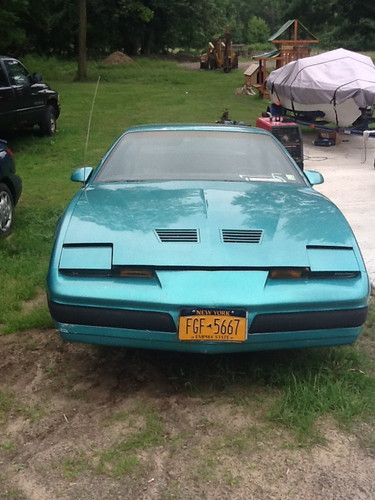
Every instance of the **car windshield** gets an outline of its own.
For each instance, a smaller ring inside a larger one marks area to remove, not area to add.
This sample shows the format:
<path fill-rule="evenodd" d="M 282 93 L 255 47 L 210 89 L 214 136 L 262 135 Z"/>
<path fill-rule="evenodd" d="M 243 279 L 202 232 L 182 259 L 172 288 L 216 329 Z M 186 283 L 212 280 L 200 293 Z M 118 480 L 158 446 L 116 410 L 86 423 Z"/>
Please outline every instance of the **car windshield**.
<path fill-rule="evenodd" d="M 250 182 L 255 181 L 282 183 L 304 184 L 303 177 L 284 152 L 279 144 L 270 135 L 229 131 L 169 130 L 128 133 L 124 135 L 116 145 L 102 166 L 96 178 L 96 182 L 162 181 L 167 180 L 209 180 Z"/>

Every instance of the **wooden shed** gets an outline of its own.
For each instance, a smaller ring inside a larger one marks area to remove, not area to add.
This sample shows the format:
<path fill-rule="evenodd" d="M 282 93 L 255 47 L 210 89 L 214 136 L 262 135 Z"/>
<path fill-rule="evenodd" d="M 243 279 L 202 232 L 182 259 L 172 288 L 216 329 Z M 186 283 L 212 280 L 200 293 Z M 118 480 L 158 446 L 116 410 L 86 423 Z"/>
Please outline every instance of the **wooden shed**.
<path fill-rule="evenodd" d="M 244 73 L 245 77 L 245 85 L 249 87 L 254 86 L 258 83 L 258 64 L 254 62 L 255 63 L 251 63 Z"/>

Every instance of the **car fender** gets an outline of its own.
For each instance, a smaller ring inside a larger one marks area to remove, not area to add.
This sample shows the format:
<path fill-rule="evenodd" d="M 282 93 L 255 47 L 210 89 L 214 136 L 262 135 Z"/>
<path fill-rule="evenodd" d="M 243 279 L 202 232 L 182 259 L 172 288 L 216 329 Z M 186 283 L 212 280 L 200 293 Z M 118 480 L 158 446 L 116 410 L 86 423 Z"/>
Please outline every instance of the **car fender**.
<path fill-rule="evenodd" d="M 82 189 L 76 193 L 71 202 L 63 213 L 58 220 L 55 232 L 55 238 L 54 240 L 49 269 L 49 275 L 51 270 L 55 270 L 58 268 L 58 264 L 60 257 L 60 252 L 57 251 L 58 248 L 62 248 L 65 237 L 66 232 L 68 227 L 75 207 L 83 193 L 83 189 Z M 49 282 L 51 276 L 48 276 L 47 281 Z"/>

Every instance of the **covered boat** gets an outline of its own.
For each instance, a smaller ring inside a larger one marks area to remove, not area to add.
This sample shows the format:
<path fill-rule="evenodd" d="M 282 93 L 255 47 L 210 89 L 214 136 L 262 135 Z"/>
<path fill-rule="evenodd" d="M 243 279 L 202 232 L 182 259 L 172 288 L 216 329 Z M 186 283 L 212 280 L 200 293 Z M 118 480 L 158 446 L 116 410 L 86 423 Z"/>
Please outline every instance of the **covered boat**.
<path fill-rule="evenodd" d="M 346 127 L 351 125 L 362 116 L 368 114 L 368 108 L 375 107 L 375 66 L 370 57 L 340 48 L 335 50 L 293 61 L 271 73 L 267 81 L 267 86 L 271 94 L 272 101 L 295 113 L 304 113 L 311 118 L 318 116 L 328 122 L 333 122 L 339 127 Z"/>

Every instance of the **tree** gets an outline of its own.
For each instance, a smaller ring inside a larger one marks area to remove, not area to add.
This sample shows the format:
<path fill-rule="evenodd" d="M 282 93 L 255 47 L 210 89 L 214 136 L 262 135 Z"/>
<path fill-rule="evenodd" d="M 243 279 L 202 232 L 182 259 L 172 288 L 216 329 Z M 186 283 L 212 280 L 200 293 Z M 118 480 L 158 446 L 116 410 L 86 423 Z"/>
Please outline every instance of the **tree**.
<path fill-rule="evenodd" d="M 151 34 L 153 52 L 160 52 L 164 51 L 168 48 L 180 47 L 185 49 L 194 48 L 201 48 L 216 34 L 224 32 L 228 20 L 225 15 L 224 8 L 227 4 L 227 0 L 206 0 L 203 2 L 200 0 L 177 0 L 173 2 L 169 0 L 149 0 L 149 3 L 153 10 L 154 14 L 152 20 L 145 28 L 145 39 L 149 38 Z"/>
<path fill-rule="evenodd" d="M 248 24 L 247 39 L 248 43 L 266 43 L 270 35 L 270 31 L 268 26 L 264 19 L 256 16 L 252 16 Z"/>
<path fill-rule="evenodd" d="M 354 50 L 370 50 L 375 48 L 375 9 L 372 1 L 354 0 L 291 0 L 288 6 L 287 13 L 290 17 L 298 17 L 312 32 L 321 37 L 322 45 L 333 48 L 339 46 Z"/>
<path fill-rule="evenodd" d="M 27 51 L 36 52 L 42 54 L 52 54 L 68 56 L 74 55 L 77 42 L 78 19 L 77 18 L 77 0 L 27 0 L 27 8 L 24 12 L 22 18 L 22 26 L 27 35 Z"/>
<path fill-rule="evenodd" d="M 86 78 L 86 51 L 97 58 L 114 50 L 124 50 L 130 54 L 156 54 L 165 52 L 168 48 L 203 48 L 215 34 L 221 34 L 229 27 L 234 43 L 267 41 L 269 30 L 276 31 L 287 19 L 298 18 L 312 33 L 321 38 L 323 46 L 330 47 L 342 46 L 354 50 L 375 50 L 375 29 L 374 2 L 369 0 L 261 0 L 185 0 L 0 0 L 0 16 L 1 22 L 0 51 L 17 55 L 28 52 L 36 52 L 40 54 L 70 56 L 79 53 L 79 78 Z"/>
<path fill-rule="evenodd" d="M 0 5 L 1 34 L 0 37 L 0 53 L 14 52 L 24 44 L 26 39 L 26 33 L 22 26 L 22 17 L 24 16 L 27 5 L 27 0 L 9 0 L 4 6 Z"/>
<path fill-rule="evenodd" d="M 86 43 L 87 33 L 87 9 L 86 0 L 78 0 L 79 18 L 79 42 L 78 63 L 77 80 L 81 81 L 87 79 L 87 47 Z"/>

